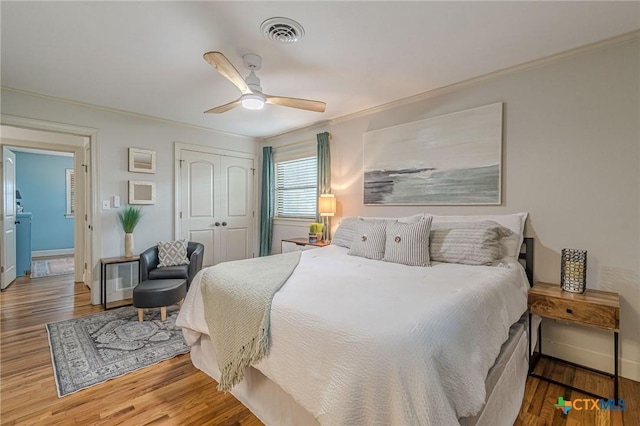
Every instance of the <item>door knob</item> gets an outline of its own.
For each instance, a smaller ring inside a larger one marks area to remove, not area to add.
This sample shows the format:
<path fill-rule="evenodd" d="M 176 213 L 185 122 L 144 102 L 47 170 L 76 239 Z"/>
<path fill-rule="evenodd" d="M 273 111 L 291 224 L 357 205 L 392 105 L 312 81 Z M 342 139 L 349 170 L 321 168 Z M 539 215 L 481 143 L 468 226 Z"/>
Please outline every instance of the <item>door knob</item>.
<path fill-rule="evenodd" d="M 222 222 L 222 226 L 226 226 L 228 224 L 226 222 Z"/>
<path fill-rule="evenodd" d="M 219 222 L 215 222 L 214 226 L 215 225 L 216 226 L 220 226 L 220 223 Z"/>
<path fill-rule="evenodd" d="M 20 221 L 15 221 L 14 224 L 20 224 Z"/>

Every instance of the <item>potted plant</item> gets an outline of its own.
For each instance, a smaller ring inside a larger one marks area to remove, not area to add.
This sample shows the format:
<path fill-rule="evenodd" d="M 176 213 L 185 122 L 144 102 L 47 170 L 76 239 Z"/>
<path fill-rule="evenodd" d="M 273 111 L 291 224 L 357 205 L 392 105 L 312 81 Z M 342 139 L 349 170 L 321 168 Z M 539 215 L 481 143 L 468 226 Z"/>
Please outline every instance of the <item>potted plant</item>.
<path fill-rule="evenodd" d="M 310 225 L 309 236 L 309 241 L 310 243 L 314 243 L 322 241 L 323 237 L 323 232 L 324 224 L 320 223 L 311 223 Z"/>
<path fill-rule="evenodd" d="M 125 233 L 125 256 L 129 257 L 133 256 L 133 247 L 134 243 L 133 236 L 133 232 L 140 220 L 142 216 L 140 208 L 136 208 L 129 205 L 123 208 L 117 215 L 118 221 L 121 225 Z"/>

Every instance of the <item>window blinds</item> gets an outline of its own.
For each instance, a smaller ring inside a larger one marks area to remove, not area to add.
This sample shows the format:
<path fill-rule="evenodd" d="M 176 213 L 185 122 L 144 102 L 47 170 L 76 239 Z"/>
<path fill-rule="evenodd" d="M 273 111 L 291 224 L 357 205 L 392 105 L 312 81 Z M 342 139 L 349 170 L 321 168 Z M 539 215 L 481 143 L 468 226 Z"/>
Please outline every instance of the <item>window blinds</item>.
<path fill-rule="evenodd" d="M 287 218 L 303 218 L 316 219 L 317 191 L 317 157 L 308 157 L 299 159 L 279 162 L 275 164 L 276 168 L 276 217 Z"/>

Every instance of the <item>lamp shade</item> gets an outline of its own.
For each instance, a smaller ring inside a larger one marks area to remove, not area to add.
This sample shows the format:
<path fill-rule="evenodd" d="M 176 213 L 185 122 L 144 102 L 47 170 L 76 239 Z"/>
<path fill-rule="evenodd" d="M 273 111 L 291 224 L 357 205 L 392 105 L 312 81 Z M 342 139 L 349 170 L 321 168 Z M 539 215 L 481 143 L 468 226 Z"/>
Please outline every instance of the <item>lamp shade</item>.
<path fill-rule="evenodd" d="M 21 200 L 22 198 L 21 194 L 19 190 L 16 190 L 15 196 L 16 200 Z"/>
<path fill-rule="evenodd" d="M 336 197 L 332 194 L 321 194 L 318 201 L 318 209 L 320 216 L 334 216 L 336 212 Z"/>

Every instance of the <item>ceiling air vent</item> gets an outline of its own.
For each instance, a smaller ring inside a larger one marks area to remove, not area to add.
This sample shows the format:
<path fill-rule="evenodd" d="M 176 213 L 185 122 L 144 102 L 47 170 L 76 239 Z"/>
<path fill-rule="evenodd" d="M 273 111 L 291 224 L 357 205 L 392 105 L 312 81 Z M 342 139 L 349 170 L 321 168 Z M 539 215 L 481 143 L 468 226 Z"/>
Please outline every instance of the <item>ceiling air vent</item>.
<path fill-rule="evenodd" d="M 265 37 L 277 43 L 288 44 L 297 42 L 303 38 L 304 34 L 304 29 L 299 23 L 291 19 L 280 17 L 275 17 L 266 20 L 261 25 L 261 30 Z"/>

